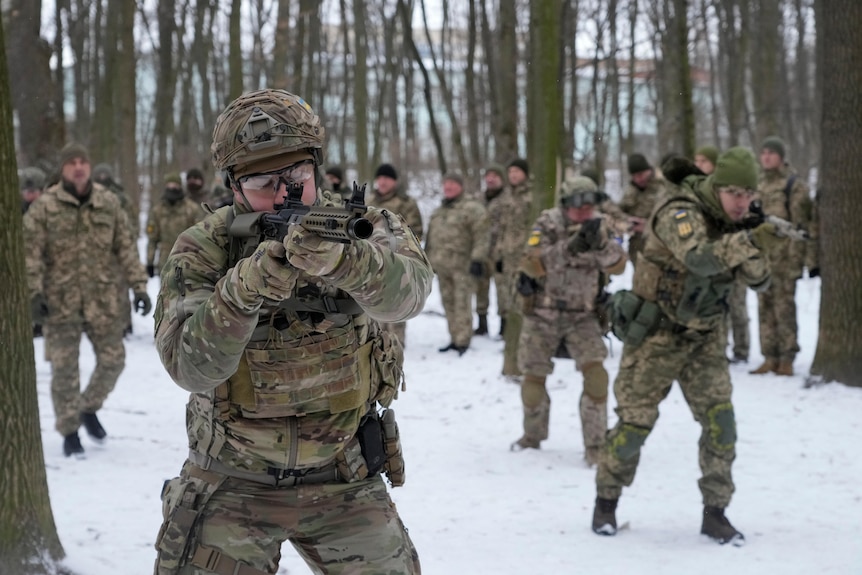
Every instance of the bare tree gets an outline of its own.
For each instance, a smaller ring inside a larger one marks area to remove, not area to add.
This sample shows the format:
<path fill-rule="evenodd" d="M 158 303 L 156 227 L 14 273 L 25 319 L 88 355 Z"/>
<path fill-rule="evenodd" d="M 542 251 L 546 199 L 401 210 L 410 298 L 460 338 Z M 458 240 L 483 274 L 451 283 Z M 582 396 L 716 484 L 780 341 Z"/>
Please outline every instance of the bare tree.
<path fill-rule="evenodd" d="M 241 34 L 241 12 L 242 4 L 241 0 L 231 0 L 231 6 L 229 19 L 228 60 L 228 68 L 229 66 L 228 78 L 229 90 L 227 96 L 228 101 L 231 101 L 242 95 L 244 83 L 242 65 Z"/>

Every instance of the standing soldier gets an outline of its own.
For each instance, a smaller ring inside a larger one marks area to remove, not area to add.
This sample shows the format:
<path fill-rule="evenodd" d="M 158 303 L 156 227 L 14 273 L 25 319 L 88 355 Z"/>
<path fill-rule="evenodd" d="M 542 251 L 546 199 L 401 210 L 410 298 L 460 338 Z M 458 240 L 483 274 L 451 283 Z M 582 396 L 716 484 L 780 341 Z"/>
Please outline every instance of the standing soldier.
<path fill-rule="evenodd" d="M 475 281 L 484 275 L 489 252 L 489 234 L 487 212 L 481 204 L 468 198 L 464 193 L 464 182 L 460 174 L 448 173 L 443 178 L 443 203 L 433 213 L 430 219 L 425 249 L 429 259 L 437 275 L 451 342 L 438 350 L 444 352 L 455 349 L 462 356 L 468 348 L 472 335 L 472 296 L 475 291 Z"/>
<path fill-rule="evenodd" d="M 477 327 L 474 331 L 474 335 L 488 335 L 487 315 L 490 303 L 490 283 L 493 276 L 497 300 L 498 314 L 502 324 L 508 312 L 511 287 L 505 280 L 502 271 L 502 260 L 496 249 L 501 216 L 500 207 L 507 193 L 504 183 L 505 179 L 505 171 L 503 167 L 497 164 L 492 164 L 485 169 L 484 178 L 485 185 L 484 202 L 489 218 L 489 259 L 485 266 L 485 274 L 477 280 L 476 303 L 476 310 L 479 322 Z"/>
<path fill-rule="evenodd" d="M 383 467 L 395 486 L 403 483 L 403 462 L 391 409 L 378 416 L 377 404 L 389 405 L 399 384 L 402 357 L 396 341 L 378 329 L 377 321 L 402 321 L 421 312 L 434 275 L 418 243 L 399 215 L 370 208 L 365 215 L 373 230 L 369 238 L 344 244 L 325 240 L 297 224 L 290 225 L 283 241 L 234 235 L 235 223 L 252 221 L 284 202 L 288 189 L 300 185 L 304 205 L 319 204 L 324 196 L 316 184 L 325 133 L 318 117 L 304 100 L 282 90 L 261 90 L 240 95 L 215 121 L 212 149 L 214 166 L 227 171 L 235 197 L 235 205 L 219 209 L 181 235 L 166 265 L 157 307 L 156 344 L 162 361 L 175 383 L 191 393 L 187 409 L 190 452 L 179 476 L 166 483 L 162 493 L 164 522 L 157 538 L 156 575 L 203 573 L 262 575 L 277 572 L 283 542 L 290 541 L 314 573 L 420 573 L 418 556 L 380 475 Z"/>
<path fill-rule="evenodd" d="M 753 230 L 740 229 L 757 187 L 757 166 L 752 153 L 744 148 L 732 148 L 718 158 L 716 171 L 710 176 L 690 175 L 671 188 L 647 222 L 644 251 L 634 274 L 632 291 L 618 291 L 614 296 L 614 332 L 624 343 L 619 372 L 614 384 L 618 421 L 607 436 L 597 472 L 597 497 L 591 529 L 598 534 L 615 535 L 617 528 L 615 510 L 623 487 L 632 484 L 639 461 L 641 448 L 658 419 L 658 404 L 667 396 L 675 379 L 679 382 L 685 398 L 702 430 L 699 443 L 699 461 L 702 473 L 699 483 L 704 505 L 701 533 L 719 542 L 741 544 L 744 538 L 730 523 L 724 513 L 734 490 L 731 468 L 735 455 L 736 427 L 731 397 L 732 389 L 726 355 L 726 299 L 736 277 L 759 291 L 769 284 L 769 269 L 763 254 L 777 239 L 773 224 L 764 224 Z"/>
<path fill-rule="evenodd" d="M 664 180 L 656 176 L 654 168 L 642 154 L 631 154 L 628 159 L 628 170 L 631 179 L 624 193 L 623 198 L 619 205 L 620 209 L 629 217 L 631 232 L 629 239 L 629 258 L 634 266 L 637 267 L 637 258 L 642 251 L 645 241 L 644 235 L 645 223 L 652 211 L 659 197 L 664 191 Z"/>
<path fill-rule="evenodd" d="M 367 199 L 367 204 L 402 216 L 420 243 L 423 237 L 423 226 L 422 217 L 416 200 L 409 196 L 404 186 L 399 182 L 398 173 L 391 164 L 381 164 L 375 171 L 373 192 Z M 382 327 L 396 335 L 403 346 L 406 346 L 406 322 L 395 322 L 393 323 L 384 323 Z"/>
<path fill-rule="evenodd" d="M 502 273 L 506 275 L 506 283 L 509 287 L 509 305 L 508 316 L 501 321 L 500 335 L 505 335 L 504 358 L 502 374 L 508 378 L 516 378 L 522 376 L 517 364 L 517 350 L 521 321 L 520 311 L 515 303 L 514 287 L 518 278 L 520 261 L 531 224 L 532 183 L 529 177 L 529 166 L 527 160 L 518 157 L 507 165 L 507 176 L 511 193 L 504 197 L 498 208 L 500 215 L 495 243 L 496 260 L 502 262 Z M 507 323 L 511 321 L 511 331 L 515 333 L 506 334 Z"/>
<path fill-rule="evenodd" d="M 625 268 L 625 252 L 602 217 L 597 217 L 593 209 L 599 199 L 597 187 L 591 179 L 581 176 L 564 181 L 560 189 L 560 206 L 543 211 L 533 226 L 525 251 L 517 286 L 523 301 L 523 322 L 518 351 L 518 362 L 524 375 L 521 387 L 524 433 L 512 446 L 513 450 L 540 447 L 540 442 L 548 437 L 550 399 L 545 386 L 546 378 L 553 370 L 552 355 L 563 344 L 583 377 L 583 390 L 580 400 L 580 411 L 586 460 L 590 466 L 596 463 L 607 428 L 608 375 L 602 364 L 607 354 L 595 308 L 597 294 L 604 281 L 601 276 L 621 273 Z"/>
<path fill-rule="evenodd" d="M 45 172 L 36 167 L 27 167 L 22 170 L 19 176 L 19 185 L 22 202 L 22 213 L 26 213 L 33 202 L 41 196 L 45 184 L 46 178 Z"/>
<path fill-rule="evenodd" d="M 774 373 L 785 376 L 793 376 L 793 362 L 798 351 L 795 295 L 796 281 L 802 277 L 803 267 L 808 263 L 809 271 L 817 268 L 814 250 L 807 252 L 807 242 L 794 241 L 789 238 L 783 238 L 766 254 L 773 276 L 771 287 L 758 295 L 761 351 L 765 358 L 763 364 L 749 373 L 756 374 Z M 804 229 L 808 229 L 811 223 L 813 206 L 808 186 L 785 162 L 785 144 L 780 138 L 773 136 L 765 139 L 761 146 L 760 159 L 761 171 L 758 191 L 764 214 L 776 216 L 789 221 Z"/>
<path fill-rule="evenodd" d="M 185 230 L 193 225 L 199 220 L 200 212 L 200 206 L 187 197 L 182 187 L 181 179 L 178 174 L 169 174 L 165 179 L 165 187 L 161 199 L 151 210 L 148 218 L 147 229 L 148 242 L 147 247 L 147 260 L 146 270 L 149 277 L 154 277 L 162 268 L 178 236 Z"/>
<path fill-rule="evenodd" d="M 198 219 L 203 219 L 209 213 L 202 205 L 208 203 L 212 200 L 211 191 L 204 187 L 205 183 L 204 175 L 201 169 L 197 168 L 191 168 L 186 173 L 186 188 L 189 199 L 198 207 Z"/>
<path fill-rule="evenodd" d="M 324 176 L 331 190 L 331 192 L 338 196 L 344 201 L 346 201 L 350 199 L 352 192 L 352 187 L 347 185 L 343 180 L 343 167 L 335 165 L 337 166 L 331 166 L 326 169 Z"/>
<path fill-rule="evenodd" d="M 24 224 L 25 239 L 28 250 L 25 257 L 34 323 L 44 324 L 52 369 L 51 393 L 56 417 L 56 428 L 64 438 L 65 456 L 84 453 L 77 430 L 82 423 L 90 436 L 100 441 L 107 435 L 96 414 L 115 385 L 124 365 L 125 353 L 122 336 L 127 320 L 121 313 L 116 296 L 118 285 L 114 262 L 119 261 L 125 281 L 134 288 L 136 309 L 146 316 L 152 305 L 146 291 L 146 276 L 128 229 L 128 219 L 115 195 L 90 179 L 91 169 L 86 148 L 79 144 L 69 143 L 60 151 L 61 181 L 47 190 L 25 215 Z M 96 354 L 96 365 L 86 389 L 81 394 L 78 358 L 82 333 L 86 334 Z"/>

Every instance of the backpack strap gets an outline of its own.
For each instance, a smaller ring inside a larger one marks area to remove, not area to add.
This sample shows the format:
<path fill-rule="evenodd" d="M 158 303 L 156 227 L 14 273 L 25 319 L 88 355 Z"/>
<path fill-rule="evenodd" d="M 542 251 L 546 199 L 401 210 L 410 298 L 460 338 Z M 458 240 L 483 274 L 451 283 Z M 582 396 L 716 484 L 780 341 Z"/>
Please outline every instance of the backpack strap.
<path fill-rule="evenodd" d="M 792 216 L 790 210 L 790 200 L 792 189 L 795 183 L 797 177 L 794 173 L 788 177 L 786 185 L 784 189 L 785 202 L 785 206 L 788 220 L 792 220 Z"/>

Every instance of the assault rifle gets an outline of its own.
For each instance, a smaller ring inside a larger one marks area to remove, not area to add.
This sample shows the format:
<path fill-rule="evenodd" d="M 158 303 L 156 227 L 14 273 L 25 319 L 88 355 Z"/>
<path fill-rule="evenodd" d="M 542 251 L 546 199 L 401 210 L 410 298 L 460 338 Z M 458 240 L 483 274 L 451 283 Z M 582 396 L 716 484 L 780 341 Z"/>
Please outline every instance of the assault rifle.
<path fill-rule="evenodd" d="M 763 223 L 769 223 L 775 225 L 775 235 L 779 237 L 786 237 L 796 241 L 801 241 L 808 240 L 809 236 L 808 232 L 792 223 L 776 216 L 763 214 L 762 204 L 758 199 L 751 203 L 749 210 L 751 215 L 746 217 L 743 221 L 743 227 L 746 229 L 752 229 L 757 227 Z"/>
<path fill-rule="evenodd" d="M 365 202 L 365 184 L 360 188 L 354 181 L 352 194 L 342 207 L 309 206 L 302 203 L 303 184 L 288 183 L 288 193 L 284 203 L 275 205 L 276 213 L 259 212 L 236 215 L 231 225 L 230 235 L 236 237 L 257 237 L 263 240 L 273 240 L 282 241 L 288 232 L 290 224 L 297 224 L 329 241 L 345 243 L 370 237 L 374 227 L 365 216 L 367 209 Z"/>

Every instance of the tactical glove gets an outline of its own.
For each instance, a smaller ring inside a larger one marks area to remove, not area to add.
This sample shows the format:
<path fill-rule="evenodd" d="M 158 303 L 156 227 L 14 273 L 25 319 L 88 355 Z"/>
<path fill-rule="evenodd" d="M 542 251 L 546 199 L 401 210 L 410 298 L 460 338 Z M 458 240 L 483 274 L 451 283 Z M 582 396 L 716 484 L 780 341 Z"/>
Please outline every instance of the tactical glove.
<path fill-rule="evenodd" d="M 134 309 L 139 312 L 144 316 L 148 315 L 152 308 L 152 304 L 151 300 L 146 292 L 134 292 Z"/>
<path fill-rule="evenodd" d="M 241 303 L 248 305 L 254 305 L 260 298 L 264 298 L 279 302 L 289 297 L 294 289 L 299 272 L 287 262 L 284 245 L 276 241 L 263 241 L 252 255 L 239 261 L 234 270 L 234 274 L 229 275 L 229 279 L 238 278 L 238 286 L 235 290 L 228 288 L 233 294 L 241 299 Z"/>
<path fill-rule="evenodd" d="M 503 273 L 503 260 L 499 260 L 495 262 L 495 271 L 498 273 Z"/>
<path fill-rule="evenodd" d="M 146 271 L 149 278 L 153 278 L 155 275 L 155 268 L 153 264 L 147 264 L 146 267 Z"/>
<path fill-rule="evenodd" d="M 287 253 L 287 259 L 294 266 L 313 276 L 324 276 L 332 273 L 344 259 L 346 249 L 343 243 L 325 240 L 315 233 L 307 231 L 299 225 L 292 225 L 284 240 L 283 245 Z"/>
<path fill-rule="evenodd" d="M 583 223 L 579 231 L 569 240 L 568 249 L 574 255 L 589 251 L 601 249 L 602 245 L 601 228 L 601 218 L 594 218 Z"/>
<path fill-rule="evenodd" d="M 808 277 L 811 278 L 815 278 L 820 276 L 820 274 L 819 267 L 813 267 L 808 269 Z"/>
<path fill-rule="evenodd" d="M 776 235 L 776 226 L 771 223 L 763 223 L 749 231 L 749 236 L 753 245 L 762 251 L 768 252 L 781 243 L 783 239 Z"/>
<path fill-rule="evenodd" d="M 538 288 L 538 284 L 536 280 L 521 272 L 519 275 L 516 288 L 519 294 L 523 296 L 528 297 L 535 294 Z"/>
<path fill-rule="evenodd" d="M 34 324 L 43 324 L 49 315 L 49 311 L 45 297 L 42 293 L 37 293 L 31 297 L 31 310 L 32 320 Z"/>
<path fill-rule="evenodd" d="M 485 267 L 483 262 L 479 261 L 470 261 L 469 271 L 470 275 L 476 278 L 482 278 L 485 274 Z"/>

